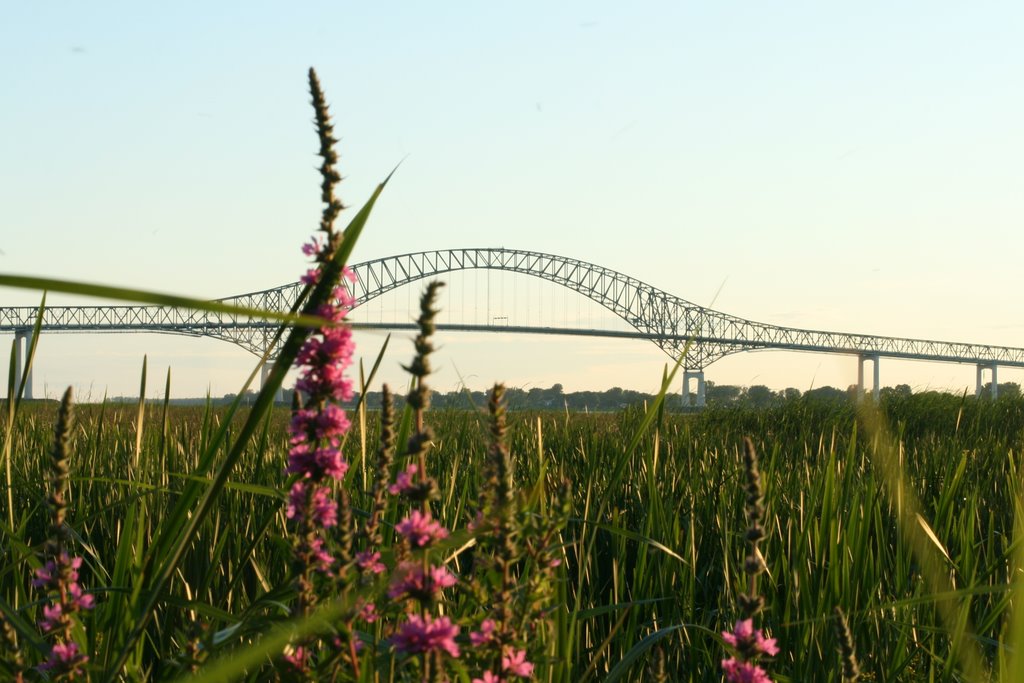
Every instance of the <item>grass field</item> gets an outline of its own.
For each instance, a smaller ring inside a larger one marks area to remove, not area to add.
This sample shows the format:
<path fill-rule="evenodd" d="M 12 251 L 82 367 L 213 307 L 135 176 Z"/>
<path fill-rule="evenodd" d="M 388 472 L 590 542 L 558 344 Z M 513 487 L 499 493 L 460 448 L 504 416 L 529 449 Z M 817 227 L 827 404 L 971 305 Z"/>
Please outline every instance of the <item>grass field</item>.
<path fill-rule="evenodd" d="M 643 429 L 641 408 L 603 415 L 532 413 L 510 415 L 510 443 L 519 487 L 570 480 L 571 511 L 549 633 L 540 633 L 548 657 L 536 663 L 538 681 L 606 680 L 612 671 L 628 680 L 645 680 L 651 645 L 658 642 L 671 680 L 720 680 L 721 631 L 732 627 L 743 553 L 741 436 L 750 435 L 760 452 L 769 531 L 761 546 L 769 571 L 761 586 L 768 603 L 761 622 L 783 649 L 770 666 L 777 680 L 808 681 L 841 679 L 832 608 L 840 605 L 848 616 L 862 670 L 868 680 L 976 680 L 970 661 L 1004 681 L 1009 653 L 1001 644 L 1010 626 L 1015 514 L 1021 499 L 1020 459 L 1024 402 L 983 402 L 938 394 L 902 398 L 881 407 L 880 419 L 859 417 L 851 405 L 802 403 L 772 412 L 709 411 L 694 415 L 664 415 Z M 81 405 L 72 441 L 69 523 L 85 563 L 82 581 L 96 593 L 98 606 L 84 618 L 89 639 L 118 631 L 143 550 L 157 543 L 157 532 L 225 416 L 214 410 L 146 406 L 141 432 L 137 406 Z M 176 676 L 199 625 L 219 633 L 221 648 L 249 643 L 277 617 L 290 568 L 290 548 L 282 542 L 287 412 L 278 409 L 267 417 L 188 549 L 130 660 L 128 671 L 158 679 Z M 55 404 L 23 405 L 11 439 L 12 510 L 6 510 L 0 595 L 31 622 L 40 608 L 27 582 L 47 533 L 47 454 L 52 445 Z M 452 528 L 464 526 L 477 500 L 487 447 L 485 414 L 447 410 L 428 414 L 437 436 L 430 467 L 441 487 L 436 516 Z M 353 467 L 346 480 L 356 511 L 368 511 L 373 457 L 376 417 L 368 415 L 365 440 L 358 421 L 345 449 Z M 895 456 L 906 490 L 897 497 L 884 462 Z M 454 595 L 447 609 L 457 615 L 462 601 Z M 102 657 L 104 642 L 92 644 Z"/>

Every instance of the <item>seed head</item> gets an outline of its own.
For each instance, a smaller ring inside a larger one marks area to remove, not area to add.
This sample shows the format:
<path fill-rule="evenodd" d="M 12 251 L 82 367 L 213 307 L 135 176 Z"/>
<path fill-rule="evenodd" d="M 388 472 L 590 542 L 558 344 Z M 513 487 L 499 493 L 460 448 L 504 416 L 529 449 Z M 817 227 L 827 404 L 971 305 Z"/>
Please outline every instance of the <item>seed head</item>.
<path fill-rule="evenodd" d="M 859 666 L 856 657 L 853 636 L 844 613 L 840 606 L 834 607 L 835 620 L 834 625 L 843 664 L 843 683 L 854 683 L 860 676 Z"/>

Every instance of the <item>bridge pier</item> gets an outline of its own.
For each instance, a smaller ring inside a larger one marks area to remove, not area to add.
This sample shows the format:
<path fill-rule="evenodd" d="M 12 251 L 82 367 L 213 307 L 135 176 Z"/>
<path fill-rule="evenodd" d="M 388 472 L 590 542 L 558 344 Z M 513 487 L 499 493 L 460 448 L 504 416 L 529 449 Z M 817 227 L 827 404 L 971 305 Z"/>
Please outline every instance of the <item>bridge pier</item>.
<path fill-rule="evenodd" d="M 273 367 L 273 362 L 268 360 L 261 368 L 260 379 L 260 390 L 262 390 L 266 384 Z M 282 400 L 283 390 L 279 388 L 275 394 L 274 401 L 278 402 Z"/>
<path fill-rule="evenodd" d="M 696 399 L 693 407 L 706 407 L 705 384 L 704 374 L 702 370 L 694 370 L 684 369 L 683 381 L 682 402 L 682 407 L 691 407 L 690 398 L 690 390 L 691 380 L 696 380 Z"/>
<path fill-rule="evenodd" d="M 272 369 L 272 365 L 268 361 L 261 366 L 260 385 L 260 389 L 262 390 L 264 386 L 265 386 Z"/>
<path fill-rule="evenodd" d="M 28 362 L 28 358 L 32 343 L 33 335 L 33 330 L 30 328 L 16 330 L 15 335 L 15 341 L 13 350 L 15 363 L 15 393 L 21 380 L 25 367 Z M 26 378 L 24 394 L 24 399 L 33 399 L 33 372 L 31 366 Z"/>
<path fill-rule="evenodd" d="M 977 366 L 976 381 L 976 397 L 980 397 L 983 389 L 984 370 L 988 368 L 991 372 L 991 377 L 990 394 L 992 399 L 998 398 L 997 364 L 995 362 L 988 364 L 983 364 L 979 363 Z"/>
<path fill-rule="evenodd" d="M 858 400 L 863 400 L 865 396 L 864 373 L 864 364 L 869 361 L 873 363 L 873 399 L 877 402 L 880 397 L 880 358 L 879 354 L 860 354 L 858 357 L 858 382 L 857 384 Z"/>

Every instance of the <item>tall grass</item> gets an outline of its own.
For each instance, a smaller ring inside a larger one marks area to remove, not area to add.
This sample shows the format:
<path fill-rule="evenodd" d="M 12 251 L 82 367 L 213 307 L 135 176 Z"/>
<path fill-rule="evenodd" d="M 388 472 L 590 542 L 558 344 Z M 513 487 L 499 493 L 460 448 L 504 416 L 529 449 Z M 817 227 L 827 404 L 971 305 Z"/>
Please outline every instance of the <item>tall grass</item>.
<path fill-rule="evenodd" d="M 755 434 L 769 506 L 762 551 L 769 564 L 762 591 L 769 597 L 763 621 L 784 648 L 773 667 L 779 680 L 838 680 L 841 664 L 833 631 L 833 607 L 846 611 L 864 673 L 880 680 L 963 680 L 958 652 L 967 640 L 996 671 L 1006 668 L 1010 654 L 1003 645 L 1009 626 L 1020 480 L 1021 435 L 1000 428 L 1024 422 L 1024 403 L 964 403 L 960 430 L 949 431 L 962 407 L 945 399 L 913 397 L 885 406 L 882 415 L 904 433 L 898 443 L 902 470 L 935 537 L 930 552 L 948 580 L 948 590 L 936 593 L 898 524 L 900 502 L 886 495 L 885 473 L 876 468 L 880 438 L 864 438 L 853 408 L 804 404 L 770 412 L 714 411 L 688 416 L 665 415 L 631 453 L 625 450 L 643 415 L 634 409 L 615 415 L 532 413 L 509 416 L 509 442 L 521 486 L 543 479 L 553 488 L 563 477 L 571 481 L 572 517 L 565 539 L 565 563 L 548 662 L 539 663 L 538 679 L 567 682 L 583 677 L 602 681 L 621 660 L 635 661 L 623 678 L 641 681 L 645 659 L 631 651 L 658 633 L 672 680 L 715 680 L 721 652 L 716 633 L 732 623 L 743 549 L 741 434 Z M 290 550 L 274 540 L 281 527 L 286 412 L 279 409 L 260 418 L 259 437 L 247 448 L 209 515 L 198 527 L 125 671 L 156 680 L 174 675 L 198 620 L 208 625 L 219 641 L 233 646 L 249 642 L 282 612 L 280 587 L 285 584 Z M 72 462 L 71 524 L 87 558 L 88 580 L 102 598 L 86 625 L 90 633 L 116 633 L 124 604 L 113 596 L 128 595 L 144 550 L 156 543 L 159 530 L 219 428 L 235 434 L 246 415 L 206 408 L 169 408 L 167 427 L 154 420 L 136 430 L 137 407 L 105 404 L 80 406 Z M 37 615 L 26 582 L 47 532 L 45 455 L 52 439 L 54 404 L 24 406 L 11 442 L 16 528 L 3 530 L 8 558 L 0 575 L 0 595 L 28 623 Z M 441 519 L 454 527 L 464 522 L 477 497 L 487 446 L 482 416 L 469 412 L 435 412 L 435 471 L 455 474 L 441 479 Z M 939 616 L 940 603 L 952 604 L 973 629 L 958 635 Z M 356 484 L 351 491 L 356 509 L 369 510 L 369 492 Z M 611 487 L 606 476 L 626 459 L 622 477 Z M 138 437 L 142 453 L 137 470 L 131 469 Z M 371 414 L 367 442 L 378 437 Z M 358 469 L 349 484 L 364 481 Z"/>

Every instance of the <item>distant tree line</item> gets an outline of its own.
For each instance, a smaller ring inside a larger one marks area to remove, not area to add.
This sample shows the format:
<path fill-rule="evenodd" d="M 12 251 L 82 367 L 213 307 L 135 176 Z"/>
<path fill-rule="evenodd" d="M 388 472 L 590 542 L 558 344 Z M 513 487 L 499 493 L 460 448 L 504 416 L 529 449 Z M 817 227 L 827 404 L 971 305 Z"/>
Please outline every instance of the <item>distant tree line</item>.
<path fill-rule="evenodd" d="M 506 389 L 506 401 L 510 409 L 537 409 L 600 412 L 614 411 L 651 402 L 654 398 L 654 394 L 615 387 L 604 391 L 565 392 L 562 384 L 557 383 L 548 388 L 535 387 L 526 389 L 512 387 Z M 802 392 L 792 387 L 777 391 L 763 385 L 744 387 L 729 385 L 717 385 L 708 381 L 705 394 L 708 407 L 764 408 L 777 407 L 797 401 L 842 403 L 857 400 L 857 387 L 853 384 L 844 390 L 827 385 Z M 485 407 L 487 402 L 487 392 L 464 389 L 445 393 L 435 392 L 431 398 L 432 407 L 440 409 L 464 409 Z M 880 391 L 881 401 L 910 396 L 914 393 L 909 385 L 901 384 L 894 387 L 883 387 Z M 999 397 L 1009 399 L 1022 397 L 1021 388 L 1016 382 L 999 383 Z M 381 392 L 367 392 L 366 400 L 368 408 L 379 408 L 381 399 Z M 681 395 L 673 392 L 668 398 L 667 407 L 674 410 L 682 410 Z M 990 384 L 983 388 L 982 400 L 987 400 L 990 394 Z M 697 397 L 691 393 L 691 406 Z"/>
<path fill-rule="evenodd" d="M 526 389 L 512 387 L 506 389 L 507 406 L 512 409 L 567 410 L 575 412 L 609 412 L 643 404 L 654 399 L 653 394 L 615 387 L 604 391 L 565 392 L 562 384 L 557 383 L 548 388 L 533 387 Z M 745 387 L 707 382 L 705 396 L 708 407 L 727 407 L 760 409 L 778 407 L 797 401 L 842 403 L 856 400 L 857 386 L 852 384 L 845 389 L 828 386 L 817 387 L 803 392 L 792 387 L 776 391 L 762 384 Z M 487 392 L 463 389 L 445 393 L 433 392 L 431 400 L 433 407 L 440 409 L 464 409 L 485 407 L 487 402 Z M 914 394 L 909 384 L 900 384 L 893 387 L 883 387 L 880 391 L 880 400 L 885 401 Z M 999 399 L 1016 399 L 1022 396 L 1021 386 L 1013 381 L 998 384 Z M 371 391 L 366 395 L 367 405 L 370 409 L 380 408 L 381 392 Z M 673 410 L 682 410 L 681 395 L 673 392 L 668 398 L 667 407 Z M 190 399 L 172 399 L 170 403 L 178 405 L 205 404 L 206 399 L 194 398 Z M 228 404 L 238 396 L 232 393 L 209 400 L 215 404 Z M 243 396 L 243 405 L 252 405 L 256 396 L 256 391 L 247 391 Z M 138 397 L 113 397 L 112 402 L 136 402 Z M 989 400 L 991 384 L 983 386 L 981 400 Z M 691 392 L 690 405 L 696 403 L 696 395 Z M 348 405 L 354 406 L 359 396 Z"/>

